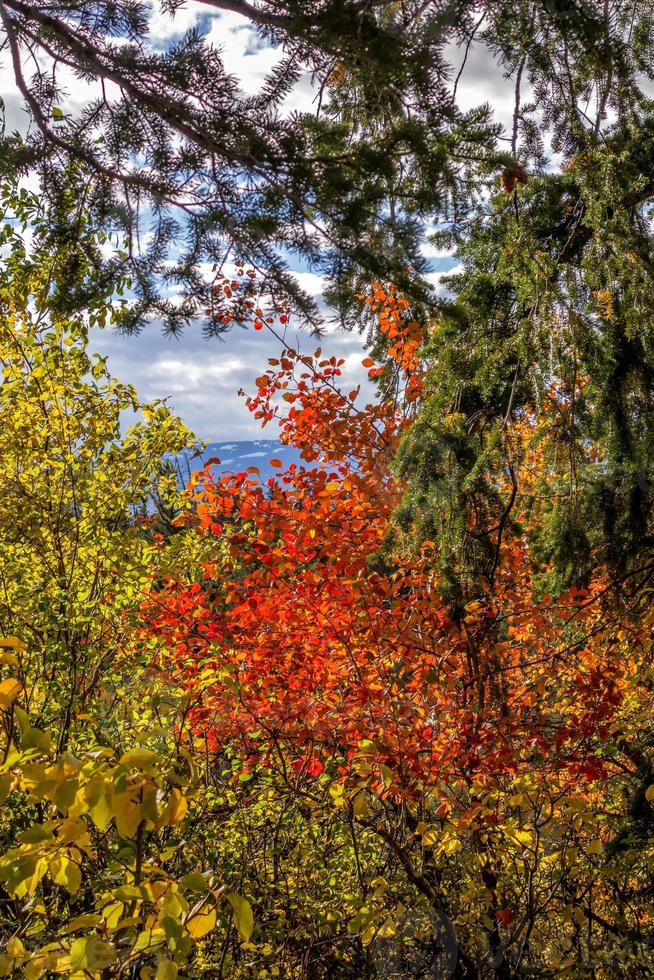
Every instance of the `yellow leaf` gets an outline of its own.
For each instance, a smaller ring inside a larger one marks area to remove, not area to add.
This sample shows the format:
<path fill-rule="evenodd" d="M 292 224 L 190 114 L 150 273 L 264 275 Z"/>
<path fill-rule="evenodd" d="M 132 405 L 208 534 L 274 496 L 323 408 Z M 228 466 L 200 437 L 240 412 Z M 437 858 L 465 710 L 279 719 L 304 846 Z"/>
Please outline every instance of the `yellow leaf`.
<path fill-rule="evenodd" d="M 0 805 L 5 802 L 12 788 L 14 780 L 14 776 L 11 774 L 0 775 Z"/>
<path fill-rule="evenodd" d="M 5 648 L 16 649 L 22 651 L 26 650 L 26 645 L 19 637 L 12 635 L 0 639 L 0 648 Z"/>
<path fill-rule="evenodd" d="M 0 683 L 0 708 L 8 708 L 18 696 L 22 689 L 22 684 L 17 680 L 13 678 L 9 678 Z"/>
<path fill-rule="evenodd" d="M 566 801 L 569 808 L 575 811 L 579 811 L 585 809 L 588 805 L 588 801 L 585 797 L 581 796 L 570 796 Z M 650 788 L 654 791 L 654 786 Z"/>
<path fill-rule="evenodd" d="M 532 834 L 528 831 L 508 828 L 506 832 L 510 839 L 516 843 L 524 847 L 529 847 L 532 843 Z"/>
<path fill-rule="evenodd" d="M 25 865 L 25 877 L 22 877 L 20 881 L 14 889 L 14 894 L 20 898 L 27 896 L 32 896 L 35 892 L 38 885 L 41 880 L 47 872 L 47 863 L 44 859 L 40 859 L 34 862 L 33 866 Z"/>
<path fill-rule="evenodd" d="M 46 971 L 46 956 L 34 956 L 24 966 L 26 980 L 40 980 Z"/>
<path fill-rule="evenodd" d="M 134 801 L 131 792 L 115 793 L 112 798 L 112 809 L 115 817 L 116 827 L 120 836 L 128 839 L 134 837 L 137 831 L 141 818 L 140 806 Z"/>
<path fill-rule="evenodd" d="M 15 965 L 14 960 L 4 954 L 0 954 L 0 977 L 9 977 L 14 970 Z"/>
<path fill-rule="evenodd" d="M 178 976 L 178 966 L 170 960 L 166 959 L 159 961 L 155 979 L 156 980 L 175 980 Z"/>
<path fill-rule="evenodd" d="M 371 816 L 371 810 L 365 797 L 361 792 L 354 798 L 353 807 L 354 817 L 362 819 Z"/>
<path fill-rule="evenodd" d="M 103 970 L 116 960 L 117 955 L 115 947 L 110 943 L 104 942 L 98 936 L 80 937 L 74 941 L 70 950 L 70 961 L 72 970 Z"/>
<path fill-rule="evenodd" d="M 13 667 L 19 667 L 19 661 L 17 657 L 13 654 L 5 651 L 6 652 L 0 652 L 0 664 L 6 664 Z"/>
<path fill-rule="evenodd" d="M 207 914 L 200 913 L 195 915 L 185 923 L 187 930 L 193 939 L 201 939 L 214 929 L 216 922 L 216 913 L 215 909 L 211 909 Z"/>
<path fill-rule="evenodd" d="M 429 825 L 422 831 L 422 842 L 425 847 L 430 847 L 435 845 L 438 843 L 440 835 L 438 828 Z"/>
<path fill-rule="evenodd" d="M 78 846 L 84 847 L 89 840 L 85 821 L 80 818 L 69 818 L 60 823 L 57 836 L 59 844 L 66 844 L 74 842 Z"/>
<path fill-rule="evenodd" d="M 66 935 L 79 930 L 99 926 L 102 920 L 100 915 L 92 913 L 77 915 L 68 921 L 62 930 Z"/>
<path fill-rule="evenodd" d="M 162 812 L 161 817 L 158 823 L 161 826 L 174 825 L 182 822 L 187 812 L 187 800 L 178 788 L 173 788 L 169 798 Z"/>
<path fill-rule="evenodd" d="M 84 796 L 88 806 L 90 816 L 97 828 L 101 831 L 106 830 L 113 816 L 113 811 L 110 804 L 110 786 L 106 784 L 102 778 L 95 779 L 88 783 L 84 790 Z"/>
<path fill-rule="evenodd" d="M 61 812 L 65 814 L 73 804 L 76 797 L 79 782 L 75 779 L 67 779 L 60 783 L 55 790 L 51 797 Z"/>
<path fill-rule="evenodd" d="M 63 953 L 58 951 L 47 952 L 44 958 L 45 962 L 45 971 L 51 973 L 70 974 L 70 957 L 67 953 Z M 26 972 L 27 975 L 27 967 Z"/>
<path fill-rule="evenodd" d="M 233 893 L 229 893 L 227 898 L 231 905 L 233 910 L 235 924 L 238 931 L 241 936 L 245 941 L 249 941 L 253 931 L 254 925 L 253 913 L 249 902 L 245 898 Z"/>
<path fill-rule="evenodd" d="M 19 937 L 12 937 L 7 943 L 5 948 L 8 956 L 15 958 L 22 956 L 25 952 L 24 946 Z"/>
<path fill-rule="evenodd" d="M 124 903 L 120 901 L 112 902 L 102 908 L 102 917 L 104 920 L 108 929 L 115 929 L 121 920 L 124 909 Z"/>
<path fill-rule="evenodd" d="M 64 886 L 70 894 L 74 894 L 79 890 L 82 878 L 80 869 L 77 864 L 68 857 L 64 855 L 60 855 L 51 861 L 50 871 L 53 879 L 56 883 Z"/>
<path fill-rule="evenodd" d="M 159 756 L 154 752 L 146 748 L 140 748 L 136 747 L 126 752 L 120 759 L 120 763 L 138 767 L 146 766 L 151 764 L 156 761 L 159 761 Z"/>
<path fill-rule="evenodd" d="M 586 850 L 587 854 L 602 855 L 604 850 L 602 842 L 598 840 L 591 841 Z"/>
<path fill-rule="evenodd" d="M 646 799 L 649 803 L 654 804 L 654 783 L 647 788 L 645 795 Z"/>

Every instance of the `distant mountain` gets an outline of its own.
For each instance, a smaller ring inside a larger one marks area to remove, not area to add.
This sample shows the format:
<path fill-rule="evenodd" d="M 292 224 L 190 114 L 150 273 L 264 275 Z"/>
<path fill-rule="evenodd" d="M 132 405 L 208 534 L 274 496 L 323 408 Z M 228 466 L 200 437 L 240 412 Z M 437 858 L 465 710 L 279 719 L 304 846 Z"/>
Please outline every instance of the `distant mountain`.
<path fill-rule="evenodd" d="M 186 479 L 190 473 L 202 468 L 209 459 L 217 458 L 221 461 L 215 468 L 220 473 L 230 473 L 241 472 L 252 466 L 258 467 L 263 482 L 280 470 L 270 466 L 270 459 L 279 458 L 285 467 L 291 463 L 302 464 L 299 451 L 276 440 L 256 440 L 252 441 L 235 441 L 213 442 L 207 445 L 201 456 L 194 456 L 189 450 L 179 455 L 178 460 L 182 478 Z"/>

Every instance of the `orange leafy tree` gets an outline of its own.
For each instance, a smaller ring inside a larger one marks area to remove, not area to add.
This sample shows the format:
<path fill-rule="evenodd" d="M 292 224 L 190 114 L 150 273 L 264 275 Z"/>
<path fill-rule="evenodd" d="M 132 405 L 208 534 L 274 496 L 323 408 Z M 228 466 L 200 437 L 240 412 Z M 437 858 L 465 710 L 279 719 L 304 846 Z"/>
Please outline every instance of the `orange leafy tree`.
<path fill-rule="evenodd" d="M 310 801 L 317 786 L 329 785 L 332 803 L 356 822 L 357 832 L 379 840 L 419 900 L 452 925 L 458 940 L 452 976 L 510 976 L 575 968 L 645 969 L 653 921 L 647 885 L 650 857 L 633 843 L 633 834 L 647 834 L 649 787 L 654 780 L 647 750 L 651 626 L 644 592 L 628 605 L 599 567 L 586 586 L 554 594 L 533 542 L 540 514 L 551 498 L 550 462 L 547 455 L 548 413 L 513 419 L 503 435 L 515 464 L 497 491 L 511 501 L 512 516 L 496 530 L 498 558 L 492 580 L 470 583 L 465 601 L 455 607 L 444 600 L 434 557 L 439 543 L 428 542 L 419 553 L 386 547 L 389 529 L 403 490 L 390 465 L 423 384 L 419 354 L 423 333 L 401 297 L 377 284 L 368 299 L 389 342 L 386 366 L 364 360 L 374 378 L 384 372 L 384 400 L 359 407 L 357 391 L 343 392 L 339 385 L 342 361 L 285 349 L 260 378 L 247 405 L 262 425 L 277 422 L 281 441 L 299 448 L 306 465 L 288 467 L 263 486 L 256 470 L 216 478 L 207 470 L 194 483 L 187 519 L 203 539 L 215 540 L 214 553 L 198 582 L 168 581 L 144 605 L 144 633 L 158 644 L 160 667 L 203 696 L 191 722 L 218 757 L 228 745 L 244 771 L 265 765 Z M 363 902 L 354 926 L 365 944 L 393 934 L 399 911 Z M 550 401 L 563 411 L 564 399 L 553 387 Z M 629 817 L 642 802 L 645 822 Z M 619 864 L 621 893 L 611 876 Z"/>

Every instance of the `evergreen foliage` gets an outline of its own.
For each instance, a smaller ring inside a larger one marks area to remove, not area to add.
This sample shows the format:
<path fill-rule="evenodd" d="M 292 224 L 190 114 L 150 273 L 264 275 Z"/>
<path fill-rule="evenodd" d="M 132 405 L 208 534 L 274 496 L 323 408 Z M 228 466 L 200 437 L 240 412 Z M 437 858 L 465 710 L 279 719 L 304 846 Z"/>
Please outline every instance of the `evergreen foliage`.
<path fill-rule="evenodd" d="M 500 184 L 466 224 L 439 232 L 438 242 L 454 248 L 461 266 L 446 282 L 450 295 L 434 320 L 423 353 L 430 377 L 419 417 L 400 450 L 397 468 L 410 484 L 395 525 L 417 537 L 438 540 L 457 594 L 477 571 L 492 581 L 502 535 L 511 521 L 517 490 L 514 479 L 520 461 L 510 430 L 527 417 L 547 418 L 551 433 L 549 464 L 558 482 L 533 503 L 542 509 L 541 547 L 543 559 L 552 558 L 560 579 L 582 584 L 596 563 L 606 561 L 618 577 L 647 572 L 652 543 L 654 383 L 654 325 L 652 301 L 652 104 L 636 87 L 622 88 L 610 71 L 592 87 L 571 77 L 568 94 L 539 92 L 545 117 L 554 127 L 553 147 L 564 156 L 561 168 L 543 167 L 540 145 L 519 119 L 521 166 L 504 171 Z M 592 95 L 598 115 L 590 119 L 587 101 Z M 635 42 L 634 66 L 641 50 Z M 611 106 L 610 124 L 603 116 Z"/>
<path fill-rule="evenodd" d="M 642 3 L 607 3 L 604 10 L 588 0 L 531 0 L 527 2 L 456 0 L 261 0 L 202 0 L 207 13 L 237 12 L 269 42 L 282 45 L 284 55 L 257 96 L 244 97 L 225 68 L 219 50 L 207 43 L 208 16 L 169 49 L 161 50 L 148 35 L 149 4 L 139 0 L 87 0 L 70 4 L 55 0 L 1 0 L 0 27 L 17 86 L 34 122 L 27 154 L 42 162 L 45 192 L 58 183 L 57 170 L 74 159 L 88 169 L 87 204 L 105 226 L 127 232 L 129 245 L 119 260 L 132 279 L 137 302 L 125 313 L 124 327 L 135 328 L 148 313 L 157 312 L 168 330 L 178 331 L 207 303 L 207 286 L 197 267 L 200 259 L 220 264 L 231 254 L 264 270 L 269 296 L 288 295 L 315 326 L 318 310 L 287 273 L 284 260 L 290 251 L 331 278 L 330 298 L 343 319 L 352 322 L 359 283 L 389 277 L 418 302 L 434 304 L 419 247 L 425 225 L 438 220 L 465 218 L 483 190 L 483 177 L 510 162 L 516 153 L 515 139 L 501 146 L 488 104 L 464 113 L 455 103 L 459 67 L 473 41 L 481 42 L 512 78 L 531 81 L 545 122 L 565 146 L 585 122 L 579 108 L 597 78 L 610 79 L 611 90 L 631 99 L 637 72 L 650 71 L 651 37 Z M 317 84 L 319 112 L 285 117 L 283 101 L 305 70 L 311 72 Z M 71 78 L 96 84 L 95 96 L 77 114 L 70 109 Z M 161 282 L 181 287 L 182 304 L 161 299 Z M 139 248 L 139 220 L 153 233 L 147 245 Z M 169 13 L 182 11 L 186 2 L 167 0 L 160 6 Z M 224 319 L 212 318 L 208 331 L 223 331 Z M 4 142 L 8 157 L 15 158 L 15 141 Z M 599 115 L 613 108 L 609 97 Z M 537 144 L 538 128 L 528 124 Z"/>

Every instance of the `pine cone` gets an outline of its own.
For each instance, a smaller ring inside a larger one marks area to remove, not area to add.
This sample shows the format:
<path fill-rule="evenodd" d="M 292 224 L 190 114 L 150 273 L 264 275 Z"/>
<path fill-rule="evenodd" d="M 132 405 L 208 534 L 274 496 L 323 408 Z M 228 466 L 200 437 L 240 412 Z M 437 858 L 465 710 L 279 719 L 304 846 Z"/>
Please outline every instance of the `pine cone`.
<path fill-rule="evenodd" d="M 502 189 L 505 193 L 510 193 L 514 191 L 518 184 L 527 184 L 528 180 L 528 175 L 524 168 L 521 164 L 516 162 L 509 167 L 505 168 L 500 177 Z"/>

